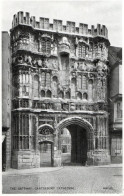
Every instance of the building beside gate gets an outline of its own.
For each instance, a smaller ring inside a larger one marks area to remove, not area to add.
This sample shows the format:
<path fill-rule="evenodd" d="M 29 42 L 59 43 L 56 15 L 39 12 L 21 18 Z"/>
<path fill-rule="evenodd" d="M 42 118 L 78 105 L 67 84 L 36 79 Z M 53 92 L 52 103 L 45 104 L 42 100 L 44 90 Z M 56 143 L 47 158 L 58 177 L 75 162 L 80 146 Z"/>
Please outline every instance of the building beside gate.
<path fill-rule="evenodd" d="M 110 92 L 110 127 L 110 144 L 111 162 L 114 163 L 121 163 L 122 161 L 122 49 L 123 48 L 110 46 L 109 49 L 109 55 L 110 73 L 110 88 L 109 86 Z"/>
<path fill-rule="evenodd" d="M 11 65 L 11 56 L 10 41 L 10 37 L 8 33 L 9 32 L 4 31 L 3 33 L 2 31 L 2 168 L 3 170 L 7 169 L 11 167 Z"/>
<path fill-rule="evenodd" d="M 47 165 L 60 166 L 65 163 L 76 164 L 100 165 L 110 163 L 109 140 L 108 117 L 109 119 L 108 106 L 108 94 L 107 90 L 109 69 L 108 64 L 108 48 L 110 44 L 108 38 L 108 32 L 106 26 L 98 24 L 96 28 L 92 25 L 90 30 L 87 24 L 80 23 L 76 28 L 75 22 L 67 21 L 66 26 L 59 20 L 53 20 L 53 24 L 49 23 L 49 18 L 40 18 L 39 22 L 36 21 L 34 16 L 30 17 L 29 13 L 18 12 L 13 18 L 11 33 L 12 61 L 12 167 L 20 169 L 25 168 L 32 168 Z M 69 134 L 62 134 L 67 131 Z"/>

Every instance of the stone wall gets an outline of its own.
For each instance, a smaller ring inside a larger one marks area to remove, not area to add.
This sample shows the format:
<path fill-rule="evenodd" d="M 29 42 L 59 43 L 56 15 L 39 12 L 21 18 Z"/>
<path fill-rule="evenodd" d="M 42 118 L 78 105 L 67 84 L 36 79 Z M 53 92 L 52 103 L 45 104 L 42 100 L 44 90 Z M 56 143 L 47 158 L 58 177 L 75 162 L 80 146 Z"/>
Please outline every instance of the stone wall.
<path fill-rule="evenodd" d="M 39 152 L 29 151 L 17 151 L 13 153 L 12 158 L 12 167 L 16 169 L 26 169 L 35 168 L 39 168 L 40 166 L 40 161 Z"/>

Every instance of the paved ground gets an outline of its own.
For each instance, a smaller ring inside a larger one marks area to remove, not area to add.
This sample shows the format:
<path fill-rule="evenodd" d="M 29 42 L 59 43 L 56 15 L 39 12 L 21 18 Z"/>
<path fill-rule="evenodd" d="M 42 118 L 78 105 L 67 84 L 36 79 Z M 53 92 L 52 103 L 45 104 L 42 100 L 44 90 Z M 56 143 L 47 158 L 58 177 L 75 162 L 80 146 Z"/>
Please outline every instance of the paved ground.
<path fill-rule="evenodd" d="M 122 168 L 120 167 L 96 167 L 90 166 L 92 167 L 74 166 L 65 166 L 67 167 L 59 168 L 55 169 L 55 168 L 47 170 L 47 168 L 42 169 L 43 172 L 35 172 L 35 170 L 32 174 L 27 172 L 25 173 L 21 172 L 17 174 L 8 173 L 4 173 L 2 181 L 3 185 L 3 193 L 9 193 L 13 194 L 20 193 L 70 193 L 106 193 L 104 194 L 111 193 L 122 193 Z"/>

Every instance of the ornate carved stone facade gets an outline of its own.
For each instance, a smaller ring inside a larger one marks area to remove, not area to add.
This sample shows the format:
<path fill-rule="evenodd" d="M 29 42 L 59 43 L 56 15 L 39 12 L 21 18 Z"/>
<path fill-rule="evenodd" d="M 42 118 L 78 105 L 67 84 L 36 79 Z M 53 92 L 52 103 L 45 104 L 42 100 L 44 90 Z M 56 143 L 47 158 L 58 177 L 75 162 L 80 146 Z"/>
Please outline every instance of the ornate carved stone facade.
<path fill-rule="evenodd" d="M 108 47 L 109 45 L 107 28 L 98 24 L 96 30 L 93 25 L 89 30 L 88 25 L 80 23 L 79 27 L 75 27 L 75 22 L 67 22 L 66 26 L 62 25 L 62 20 L 54 20 L 51 25 L 48 18 L 40 18 L 40 22 L 35 21 L 35 17 L 30 17 L 28 12 L 24 17 L 22 12 L 18 12 L 17 15 L 14 15 L 11 32 L 12 60 L 13 89 L 12 128 L 12 168 L 27 168 L 40 167 L 41 158 L 39 146 L 43 143 L 49 143 L 51 146 L 51 165 L 58 166 L 62 165 L 61 156 L 61 142 L 60 138 L 62 129 L 66 128 L 70 131 L 72 144 L 71 148 L 71 161 L 78 163 L 84 162 L 93 165 L 106 164 L 110 162 L 108 124 L 107 80 L 109 70 L 108 63 Z"/>

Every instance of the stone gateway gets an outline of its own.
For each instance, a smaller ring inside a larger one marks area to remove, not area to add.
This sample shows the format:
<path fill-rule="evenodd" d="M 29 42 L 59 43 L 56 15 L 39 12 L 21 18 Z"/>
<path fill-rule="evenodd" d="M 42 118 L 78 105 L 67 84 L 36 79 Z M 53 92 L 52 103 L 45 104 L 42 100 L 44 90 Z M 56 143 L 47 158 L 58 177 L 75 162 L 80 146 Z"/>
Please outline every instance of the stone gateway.
<path fill-rule="evenodd" d="M 108 65 L 108 48 L 110 44 L 108 38 L 108 33 L 107 28 L 103 25 L 98 24 L 96 28 L 92 25 L 90 30 L 87 24 L 80 23 L 78 28 L 75 26 L 75 22 L 67 22 L 66 26 L 63 25 L 61 20 L 53 20 L 53 24 L 49 23 L 49 18 L 40 18 L 39 22 L 35 21 L 35 17 L 30 17 L 29 13 L 18 12 L 13 19 L 11 33 L 12 59 L 12 127 L 12 167 L 17 169 L 43 167 L 44 166 L 60 166 L 66 164 L 99 165 L 110 163 L 109 141 L 108 122 L 108 95 L 107 88 L 109 68 Z"/>

